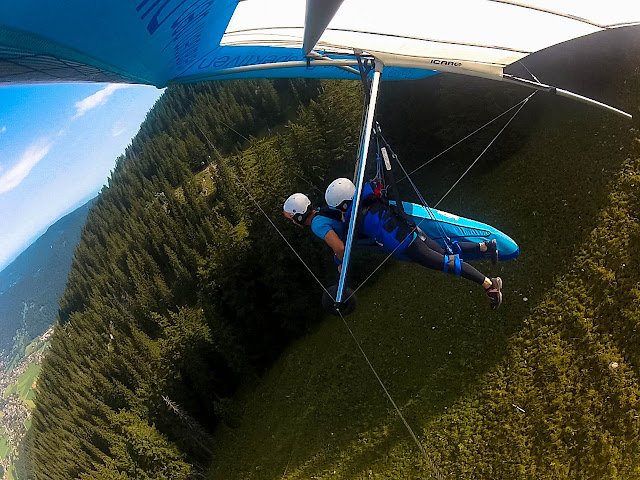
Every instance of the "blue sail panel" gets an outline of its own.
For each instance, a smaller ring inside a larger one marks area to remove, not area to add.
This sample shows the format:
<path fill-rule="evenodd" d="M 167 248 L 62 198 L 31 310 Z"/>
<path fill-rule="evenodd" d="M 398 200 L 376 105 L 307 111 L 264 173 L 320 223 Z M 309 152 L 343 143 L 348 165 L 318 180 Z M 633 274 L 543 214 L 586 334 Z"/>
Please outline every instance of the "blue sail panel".
<path fill-rule="evenodd" d="M 294 68 L 259 69 L 250 72 L 233 70 L 242 67 L 287 62 L 304 62 L 303 49 L 255 44 L 248 46 L 219 45 L 239 0 L 115 0 L 106 3 L 68 0 L 63 3 L 38 0 L 0 2 L 0 83 L 74 82 L 120 82 L 149 84 L 164 88 L 168 83 L 181 83 L 217 79 L 294 77 L 358 79 L 357 75 L 332 66 L 305 66 Z M 414 79 L 434 75 L 435 71 L 413 68 L 389 68 L 384 79 Z"/>

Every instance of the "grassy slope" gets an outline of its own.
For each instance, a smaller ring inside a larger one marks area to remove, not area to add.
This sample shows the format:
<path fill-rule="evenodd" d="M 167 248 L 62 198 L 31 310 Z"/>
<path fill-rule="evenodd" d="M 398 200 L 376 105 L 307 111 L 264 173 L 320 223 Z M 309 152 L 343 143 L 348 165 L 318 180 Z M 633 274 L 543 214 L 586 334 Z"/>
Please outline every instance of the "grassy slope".
<path fill-rule="evenodd" d="M 24 356 L 27 357 L 33 354 L 39 353 L 43 351 L 44 349 L 48 347 L 48 342 L 42 341 L 40 337 L 38 337 L 25 347 Z"/>
<path fill-rule="evenodd" d="M 12 394 L 16 393 L 23 401 L 32 401 L 35 397 L 35 390 L 32 388 L 35 381 L 40 372 L 41 368 L 41 364 L 31 364 L 18 378 L 15 384 L 7 388 L 4 394 L 5 398 Z"/>
<path fill-rule="evenodd" d="M 48 347 L 48 342 L 44 342 L 38 337 L 28 344 L 24 349 L 16 348 L 13 356 L 10 360 L 5 369 L 6 372 L 10 372 L 12 370 L 25 358 L 33 354 L 39 353 Z"/>
<path fill-rule="evenodd" d="M 8 441 L 8 440 L 0 431 L 0 459 L 4 459 L 6 457 L 9 452 L 10 448 Z"/>
<path fill-rule="evenodd" d="M 622 464 L 633 465 L 637 422 L 615 438 L 607 433 L 607 425 L 632 417 L 632 399 L 638 394 L 637 365 L 624 361 L 619 330 L 591 298 L 594 279 L 618 277 L 615 268 L 589 269 L 606 235 L 622 238 L 630 233 L 608 227 L 611 183 L 628 155 L 629 127 L 589 108 L 560 101 L 551 109 L 546 100 L 538 100 L 539 121 L 523 116 L 517 121 L 532 122 L 528 137 L 496 168 L 473 172 L 442 207 L 496 225 L 519 241 L 523 255 L 518 261 L 480 269 L 505 278 L 506 304 L 497 312 L 489 311 L 482 293 L 469 283 L 409 265 L 390 265 L 359 293 L 360 309 L 347 320 L 393 396 L 445 478 L 583 478 L 609 463 L 627 478 L 640 477 Z M 238 428 L 221 427 L 216 437 L 214 464 L 208 478 L 240 479 L 365 478 L 427 478 L 431 473 L 339 319 L 329 317 L 314 332 L 291 347 L 259 384 L 243 392 L 244 412 Z M 568 305 L 574 318 L 553 316 Z M 622 365 L 613 373 L 606 366 L 613 358 Z M 596 294 L 606 287 L 597 282 Z M 595 422 L 580 416 L 596 415 Z M 623 219 L 631 213 L 617 211 Z M 614 255 L 603 260 L 616 263 Z M 607 324 L 605 334 L 598 325 Z M 624 388 L 629 398 L 618 393 Z"/>

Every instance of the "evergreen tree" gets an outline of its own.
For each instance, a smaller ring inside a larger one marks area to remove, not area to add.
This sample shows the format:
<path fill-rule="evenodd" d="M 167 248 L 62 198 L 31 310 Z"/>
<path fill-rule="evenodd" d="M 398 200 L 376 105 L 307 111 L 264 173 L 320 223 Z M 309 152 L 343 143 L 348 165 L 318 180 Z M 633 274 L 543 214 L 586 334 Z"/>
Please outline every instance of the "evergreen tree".
<path fill-rule="evenodd" d="M 60 305 L 60 321 L 42 370 L 33 424 L 26 443 L 34 479 L 106 478 L 186 478 L 193 473 L 195 464 L 207 462 L 210 451 L 192 429 L 207 435 L 219 421 L 234 422 L 234 407 L 230 399 L 240 382 L 265 368 L 284 346 L 319 315 L 306 307 L 319 292 L 312 290 L 292 300 L 281 293 L 309 280 L 282 251 L 281 242 L 250 198 L 271 213 L 280 211 L 282 200 L 303 176 L 317 178 L 306 158 L 328 166 L 354 153 L 342 144 L 345 135 L 357 133 L 359 93 L 348 84 L 329 84 L 330 97 L 306 107 L 290 101 L 292 96 L 309 101 L 317 90 L 317 83 L 248 81 L 170 87 L 150 113 L 137 136 L 117 162 L 117 166 L 90 213 Z M 340 130 L 328 129 L 326 109 L 336 108 L 346 115 Z M 202 192 L 202 179 L 211 176 L 214 191 Z M 300 247 L 313 250 L 308 239 L 300 239 Z M 287 119 L 289 127 L 269 137 Z M 303 139 L 297 132 L 322 132 Z M 326 265 L 316 260 L 313 265 L 321 270 Z"/>

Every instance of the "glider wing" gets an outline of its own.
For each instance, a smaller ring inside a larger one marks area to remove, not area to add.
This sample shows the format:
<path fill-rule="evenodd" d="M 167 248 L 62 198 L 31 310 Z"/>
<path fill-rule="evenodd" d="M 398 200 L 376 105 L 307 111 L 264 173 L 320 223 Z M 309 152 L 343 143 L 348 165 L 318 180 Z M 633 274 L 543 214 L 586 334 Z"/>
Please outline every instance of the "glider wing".
<path fill-rule="evenodd" d="M 51 82 L 119 82 L 151 84 L 156 86 L 218 78 L 267 77 L 296 77 L 353 78 L 349 72 L 322 61 L 306 62 L 303 46 L 329 58 L 352 62 L 354 50 L 373 55 L 385 64 L 385 79 L 422 78 L 440 70 L 500 79 L 504 67 L 532 53 L 571 39 L 610 29 L 640 24 L 640 3 L 627 0 L 588 2 L 572 0 L 451 0 L 435 2 L 420 0 L 334 0 L 323 2 L 308 0 L 308 7 L 300 0 L 147 0 L 96 2 L 77 0 L 8 0 L 0 4 L 0 84 Z"/>

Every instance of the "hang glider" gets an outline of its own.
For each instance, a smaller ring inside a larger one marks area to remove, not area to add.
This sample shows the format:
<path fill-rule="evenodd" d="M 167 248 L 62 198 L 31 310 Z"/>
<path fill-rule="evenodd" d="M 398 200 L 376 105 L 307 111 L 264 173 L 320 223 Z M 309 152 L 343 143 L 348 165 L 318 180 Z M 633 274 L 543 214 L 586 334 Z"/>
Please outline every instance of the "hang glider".
<path fill-rule="evenodd" d="M 385 65 L 385 79 L 419 78 L 443 71 L 502 79 L 505 67 L 532 53 L 575 38 L 607 30 L 640 25 L 640 3 L 627 0 L 588 2 L 573 0 L 451 0 L 436 2 L 420 0 L 308 0 L 306 5 L 302 0 L 115 0 L 108 2 L 25 0 L 4 1 L 0 6 L 0 84 L 20 84 L 42 82 L 119 82 L 148 84 L 163 87 L 171 83 L 181 83 L 220 78 L 275 77 L 353 78 L 353 73 L 335 66 L 355 65 L 354 51 L 374 57 Z"/>
<path fill-rule="evenodd" d="M 360 78 L 362 58 L 375 64 L 360 151 L 357 186 L 360 193 L 372 127 L 378 87 L 384 73 L 385 80 L 413 79 L 448 72 L 519 83 L 534 89 L 545 90 L 593 104 L 630 118 L 627 113 L 591 99 L 539 82 L 535 76 L 527 80 L 506 73 L 506 69 L 532 54 L 581 37 L 631 29 L 640 35 L 640 2 L 625 0 L 599 2 L 572 0 L 400 0 L 234 0 L 114 0 L 107 2 L 79 0 L 8 0 L 0 3 L 0 84 L 71 82 L 117 82 L 147 84 L 162 88 L 170 84 L 219 79 L 296 77 L 321 78 Z M 347 268 L 342 269 L 337 297 L 338 304 L 342 299 Z M 346 243 L 349 252 L 354 232 L 351 224 Z M 354 200 L 356 212 L 360 194 Z"/>

